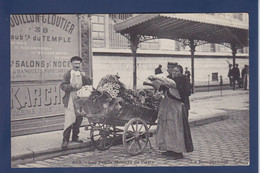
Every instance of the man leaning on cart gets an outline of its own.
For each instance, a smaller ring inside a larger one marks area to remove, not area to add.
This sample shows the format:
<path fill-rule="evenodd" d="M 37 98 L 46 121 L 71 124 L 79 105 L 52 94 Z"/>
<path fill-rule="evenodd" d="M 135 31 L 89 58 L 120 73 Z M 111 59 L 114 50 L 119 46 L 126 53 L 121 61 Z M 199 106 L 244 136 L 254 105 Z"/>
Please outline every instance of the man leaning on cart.
<path fill-rule="evenodd" d="M 63 80 L 60 86 L 61 88 L 65 93 L 64 97 L 63 98 L 63 103 L 65 108 L 65 117 L 64 128 L 63 137 L 62 148 L 67 148 L 70 137 L 71 130 L 72 132 L 72 140 L 73 142 L 82 143 L 83 141 L 79 139 L 79 129 L 83 119 L 82 115 L 78 115 L 74 109 L 74 106 L 73 101 L 76 97 L 76 91 L 80 89 L 82 86 L 87 85 L 92 85 L 92 80 L 88 77 L 87 77 L 85 73 L 81 71 L 81 66 L 82 60 L 79 56 L 75 56 L 70 59 L 70 61 L 72 65 L 72 69 L 65 73 Z"/>

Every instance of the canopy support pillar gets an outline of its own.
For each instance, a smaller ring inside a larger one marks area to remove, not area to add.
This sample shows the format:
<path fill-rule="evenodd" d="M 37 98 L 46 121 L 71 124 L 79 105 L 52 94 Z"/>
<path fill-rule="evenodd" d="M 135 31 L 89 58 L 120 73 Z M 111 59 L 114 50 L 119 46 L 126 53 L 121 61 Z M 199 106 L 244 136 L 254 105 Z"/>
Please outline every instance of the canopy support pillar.
<path fill-rule="evenodd" d="M 194 89 L 195 84 L 194 79 L 194 56 L 196 45 L 197 44 L 195 44 L 193 39 L 189 39 L 189 44 L 191 55 L 191 73 L 192 77 L 191 75 L 192 79 L 192 92 L 193 94 L 195 90 Z"/>
<path fill-rule="evenodd" d="M 138 39 L 137 35 L 131 34 L 129 35 L 130 47 L 132 52 L 133 58 L 133 89 L 136 90 L 137 86 L 137 50 L 139 42 L 139 37 Z"/>
<path fill-rule="evenodd" d="M 181 42 L 183 46 L 188 46 L 190 47 L 191 57 L 191 73 L 192 83 L 191 81 L 192 87 L 192 93 L 196 92 L 195 91 L 195 79 L 194 81 L 195 77 L 194 68 L 195 70 L 194 65 L 194 57 L 196 46 L 201 45 L 206 43 L 205 41 L 197 40 L 192 39 L 194 38 L 190 38 L 188 39 L 178 39 L 177 41 Z"/>
<path fill-rule="evenodd" d="M 235 67 L 236 61 L 236 55 L 238 47 L 237 46 L 235 43 L 231 43 L 232 56 L 233 60 L 233 69 Z M 233 90 L 236 90 L 235 80 L 234 79 Z"/>
<path fill-rule="evenodd" d="M 137 51 L 139 43 L 149 40 L 156 39 L 158 38 L 154 36 L 149 36 L 133 34 L 133 33 L 128 34 L 124 34 L 120 33 L 124 36 L 130 41 L 130 46 L 133 57 L 133 89 L 136 90 L 137 88 Z"/>

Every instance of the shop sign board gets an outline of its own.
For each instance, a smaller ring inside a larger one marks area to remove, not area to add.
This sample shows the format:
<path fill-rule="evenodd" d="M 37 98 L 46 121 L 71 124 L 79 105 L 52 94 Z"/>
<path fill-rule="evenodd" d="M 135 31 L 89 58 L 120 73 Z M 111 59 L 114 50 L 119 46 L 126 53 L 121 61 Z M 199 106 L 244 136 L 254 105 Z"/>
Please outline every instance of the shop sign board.
<path fill-rule="evenodd" d="M 64 114 L 64 109 L 62 101 L 62 96 L 63 98 L 64 92 L 60 89 L 59 84 L 47 84 L 41 85 L 37 84 L 35 85 L 29 84 L 26 85 L 20 85 L 12 86 L 11 89 L 11 111 L 12 119 L 10 120 L 17 120 L 27 118 L 33 118 L 42 117 L 48 115 Z"/>
<path fill-rule="evenodd" d="M 11 90 L 11 120 L 15 120 L 38 117 L 59 114 L 63 114 L 64 110 L 62 100 L 64 93 L 59 86 L 65 72 L 71 68 L 71 64 L 69 61 L 72 56 L 79 55 L 80 50 L 79 35 L 79 19 L 77 15 L 66 15 L 44 14 L 30 14 L 20 15 L 10 15 L 10 38 L 11 56 L 10 60 L 11 68 Z"/>
<path fill-rule="evenodd" d="M 30 15 L 10 15 L 10 25 L 11 33 L 10 37 L 11 47 L 11 81 L 35 81 L 56 80 L 60 80 L 65 72 L 71 67 L 69 60 L 72 56 L 79 55 L 79 42 L 78 17 L 75 15 L 57 15 L 49 14 L 43 15 L 34 14 Z"/>

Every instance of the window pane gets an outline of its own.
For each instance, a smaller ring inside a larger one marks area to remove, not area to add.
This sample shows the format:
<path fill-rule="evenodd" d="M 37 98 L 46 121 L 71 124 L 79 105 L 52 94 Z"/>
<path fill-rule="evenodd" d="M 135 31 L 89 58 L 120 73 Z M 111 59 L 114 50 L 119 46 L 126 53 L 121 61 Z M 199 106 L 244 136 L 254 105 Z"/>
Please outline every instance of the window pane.
<path fill-rule="evenodd" d="M 93 31 L 104 31 L 104 25 L 100 24 L 93 24 Z"/>
<path fill-rule="evenodd" d="M 98 16 L 92 16 L 91 19 L 93 23 L 98 23 Z"/>
<path fill-rule="evenodd" d="M 212 73 L 212 81 L 218 81 L 218 73 Z"/>
<path fill-rule="evenodd" d="M 100 47 L 104 47 L 104 40 L 93 40 L 93 47 L 97 48 Z"/>
<path fill-rule="evenodd" d="M 93 30 L 92 35 L 93 40 L 94 39 L 98 39 L 99 38 L 98 33 L 99 32 L 94 32 Z"/>
<path fill-rule="evenodd" d="M 100 39 L 104 39 L 104 32 L 99 32 L 98 35 L 99 35 L 98 38 Z"/>
<path fill-rule="evenodd" d="M 104 17 L 103 16 L 99 16 L 98 19 L 98 23 L 104 24 Z"/>

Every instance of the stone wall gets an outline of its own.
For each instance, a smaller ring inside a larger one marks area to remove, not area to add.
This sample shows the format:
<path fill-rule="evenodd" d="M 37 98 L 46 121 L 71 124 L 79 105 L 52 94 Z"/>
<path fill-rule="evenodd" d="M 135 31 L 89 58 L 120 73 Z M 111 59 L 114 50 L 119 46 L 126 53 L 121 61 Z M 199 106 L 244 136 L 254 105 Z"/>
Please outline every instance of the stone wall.
<path fill-rule="evenodd" d="M 133 60 L 131 55 L 111 55 L 107 54 L 103 55 L 93 55 L 93 70 L 94 88 L 101 78 L 108 74 L 114 74 L 118 73 L 121 78 L 120 79 L 128 88 L 132 88 L 133 84 Z M 220 81 L 220 74 L 223 78 L 223 84 L 228 84 L 229 80 L 227 76 L 228 72 L 228 63 L 226 57 L 215 57 L 217 58 L 202 56 L 200 57 L 195 57 L 194 64 L 195 62 L 195 86 L 199 86 L 208 85 L 208 79 L 211 86 L 212 85 L 218 85 Z M 162 69 L 165 74 L 167 74 L 167 62 L 178 62 L 178 64 L 182 65 L 185 71 L 185 67 L 188 67 L 189 71 L 191 71 L 191 62 L 190 57 L 186 56 L 174 56 L 170 57 L 166 56 L 162 56 L 156 57 L 152 55 L 148 56 L 137 56 L 137 88 L 143 88 L 142 84 L 146 79 L 149 75 L 154 74 L 154 70 L 158 67 L 159 64 L 163 65 Z M 249 64 L 249 58 L 237 58 L 235 63 L 239 64 L 240 73 L 245 64 Z M 218 81 L 212 81 L 212 73 L 218 73 Z M 228 58 L 228 62 L 232 63 L 232 59 Z"/>

